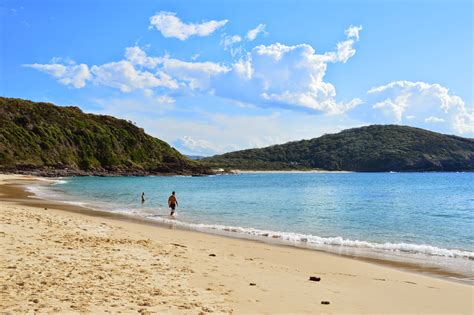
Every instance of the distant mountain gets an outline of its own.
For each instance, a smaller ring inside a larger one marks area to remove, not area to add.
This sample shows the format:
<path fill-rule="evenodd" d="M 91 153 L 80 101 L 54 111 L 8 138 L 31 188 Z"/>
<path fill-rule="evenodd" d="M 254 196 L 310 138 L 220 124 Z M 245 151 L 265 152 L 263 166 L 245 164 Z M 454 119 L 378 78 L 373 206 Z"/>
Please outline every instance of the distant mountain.
<path fill-rule="evenodd" d="M 195 155 L 184 155 L 188 158 L 192 160 L 199 161 L 197 160 L 201 160 L 205 158 L 205 156 Z"/>
<path fill-rule="evenodd" d="M 140 128 L 129 122 L 109 116 L 86 114 L 76 107 L 64 107 L 46 103 L 37 103 L 20 99 L 0 98 L 0 170 L 5 171 L 36 173 L 47 175 L 136 175 L 159 174 L 211 174 L 211 169 L 185 157 L 165 142 L 148 135 Z"/>
<path fill-rule="evenodd" d="M 202 162 L 212 167 L 259 170 L 313 169 L 378 172 L 393 171 L 474 171 L 474 139 L 465 138 L 437 133 L 413 127 L 393 125 L 374 125 L 365 127 L 349 129 L 336 134 L 330 134 L 309 140 L 304 140 L 258 149 L 251 149 L 232 152 L 203 159 Z"/>

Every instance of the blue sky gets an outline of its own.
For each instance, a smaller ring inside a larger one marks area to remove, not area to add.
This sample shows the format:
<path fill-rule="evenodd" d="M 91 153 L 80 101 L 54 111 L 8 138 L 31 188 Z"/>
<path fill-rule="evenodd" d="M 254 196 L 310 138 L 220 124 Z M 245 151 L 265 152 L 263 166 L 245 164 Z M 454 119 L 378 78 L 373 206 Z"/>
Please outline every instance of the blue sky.
<path fill-rule="evenodd" d="M 258 147 L 294 140 L 307 139 L 361 125 L 391 123 L 416 126 L 440 132 L 474 137 L 473 80 L 473 1 L 186 1 L 2 1 L 0 5 L 0 95 L 50 102 L 60 105 L 77 105 L 87 112 L 112 115 L 134 121 L 149 133 L 170 143 L 184 153 L 209 155 L 243 148 Z"/>

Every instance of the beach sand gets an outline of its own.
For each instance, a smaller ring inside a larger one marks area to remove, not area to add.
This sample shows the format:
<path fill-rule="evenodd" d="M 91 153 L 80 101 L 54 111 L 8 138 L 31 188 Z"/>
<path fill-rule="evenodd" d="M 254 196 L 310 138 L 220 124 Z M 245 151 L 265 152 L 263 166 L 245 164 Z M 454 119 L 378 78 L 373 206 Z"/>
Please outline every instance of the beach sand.
<path fill-rule="evenodd" d="M 135 222 L 111 215 L 103 216 L 81 208 L 28 198 L 26 193 L 11 183 L 36 179 L 18 175 L 0 175 L 0 311 L 7 313 L 84 313 L 168 313 L 199 314 L 214 313 L 218 314 L 337 313 L 447 313 L 472 314 L 474 310 L 474 286 L 467 285 L 358 260 L 321 252 L 229 238 Z M 309 281 L 310 276 L 320 277 L 321 281 Z M 320 303 L 328 300 L 329 306 Z"/>

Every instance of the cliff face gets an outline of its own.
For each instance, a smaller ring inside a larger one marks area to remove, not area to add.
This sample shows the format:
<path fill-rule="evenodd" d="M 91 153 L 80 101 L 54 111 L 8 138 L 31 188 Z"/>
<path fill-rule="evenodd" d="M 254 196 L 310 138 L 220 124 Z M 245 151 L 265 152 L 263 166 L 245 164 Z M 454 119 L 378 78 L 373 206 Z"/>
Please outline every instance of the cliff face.
<path fill-rule="evenodd" d="M 0 98 L 0 169 L 4 171 L 39 173 L 45 175 L 135 175 L 158 174 L 206 174 L 211 173 L 210 169 L 185 157 L 165 142 L 146 134 L 144 130 L 127 121 L 108 116 L 86 114 L 76 107 L 62 107 L 47 103 L 37 103 L 20 99 Z"/>
<path fill-rule="evenodd" d="M 364 171 L 372 172 L 395 171 L 474 171 L 474 140 L 455 136 L 446 135 L 408 126 L 388 125 L 373 125 L 365 127 L 349 129 L 336 134 L 331 134 L 309 140 L 297 141 L 263 148 L 238 151 L 203 159 L 202 162 L 213 167 L 270 170 L 315 168 L 329 170 Z"/>

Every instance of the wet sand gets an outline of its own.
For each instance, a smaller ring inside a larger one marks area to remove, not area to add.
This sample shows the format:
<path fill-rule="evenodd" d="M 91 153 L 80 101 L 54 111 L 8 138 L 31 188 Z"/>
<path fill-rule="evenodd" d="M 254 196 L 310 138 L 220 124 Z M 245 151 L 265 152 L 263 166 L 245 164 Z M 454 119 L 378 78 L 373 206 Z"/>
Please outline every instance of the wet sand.
<path fill-rule="evenodd" d="M 0 175 L 0 249 L 3 257 L 0 263 L 0 309 L 8 313 L 38 312 L 42 313 L 89 312 L 120 312 L 205 314 L 210 313 L 256 313 L 260 314 L 293 313 L 451 313 L 472 314 L 474 309 L 474 287 L 368 262 L 320 252 L 235 239 L 153 225 L 143 221 L 90 210 L 84 208 L 28 198 L 28 194 L 16 186 L 5 183 L 37 179 L 22 176 Z M 320 281 L 309 281 L 310 276 L 320 277 Z M 320 303 L 327 300 L 329 305 Z"/>

